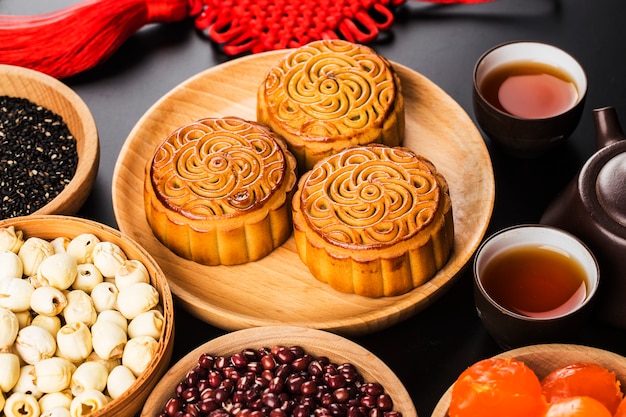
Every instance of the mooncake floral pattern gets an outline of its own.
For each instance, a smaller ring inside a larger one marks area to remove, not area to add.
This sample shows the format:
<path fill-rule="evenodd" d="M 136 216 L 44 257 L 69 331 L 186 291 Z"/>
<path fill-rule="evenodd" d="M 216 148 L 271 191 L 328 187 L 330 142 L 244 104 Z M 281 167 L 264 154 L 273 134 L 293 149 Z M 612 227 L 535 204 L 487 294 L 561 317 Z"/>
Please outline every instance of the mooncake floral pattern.
<path fill-rule="evenodd" d="M 394 148 L 380 145 L 350 148 L 328 158 L 311 172 L 302 188 L 301 206 L 310 227 L 326 240 L 342 246 L 364 248 L 390 245 L 413 236 L 431 222 L 439 204 L 441 189 L 436 179 L 432 165 L 406 148 Z"/>
<path fill-rule="evenodd" d="M 152 162 L 151 177 L 154 190 L 161 203 L 172 210 L 183 213 L 191 218 L 200 219 L 232 215 L 261 206 L 279 188 L 284 179 L 286 160 L 282 148 L 274 141 L 272 132 L 259 125 L 234 117 L 227 118 L 207 118 L 184 126 L 172 133 L 156 152 Z"/>
<path fill-rule="evenodd" d="M 289 133 L 299 135 L 308 140 L 335 138 L 351 134 L 356 130 L 381 126 L 393 105 L 397 92 L 393 73 L 388 62 L 384 58 L 373 53 L 369 48 L 343 41 L 315 42 L 296 50 L 271 69 L 265 81 L 265 97 L 272 97 L 272 105 L 276 111 L 276 117 L 282 122 Z"/>

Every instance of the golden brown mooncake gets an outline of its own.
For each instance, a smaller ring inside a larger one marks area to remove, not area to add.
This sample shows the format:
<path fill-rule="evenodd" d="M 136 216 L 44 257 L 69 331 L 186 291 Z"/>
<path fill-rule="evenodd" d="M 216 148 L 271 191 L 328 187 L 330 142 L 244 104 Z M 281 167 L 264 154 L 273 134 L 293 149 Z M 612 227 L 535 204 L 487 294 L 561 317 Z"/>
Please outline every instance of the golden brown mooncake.
<path fill-rule="evenodd" d="M 146 217 L 155 236 L 167 247 L 179 256 L 206 265 L 232 265 L 258 260 L 286 241 L 291 234 L 291 199 L 297 180 L 295 159 L 282 140 L 265 126 L 235 117 L 203 119 L 181 127 L 166 138 L 146 164 L 144 186 L 144 200 Z"/>
<path fill-rule="evenodd" d="M 297 160 L 300 174 L 310 169 L 318 160 L 351 146 L 381 143 L 391 146 L 399 146 L 403 140 L 405 124 L 404 105 L 400 80 L 389 61 L 369 47 L 342 40 L 322 40 L 312 42 L 289 53 L 270 69 L 258 91 L 257 104 L 257 121 L 267 125 L 284 139 Z"/>
<path fill-rule="evenodd" d="M 445 265 L 453 248 L 454 232 L 451 200 L 447 182 L 430 161 L 406 148 L 374 144 L 346 149 L 321 161 L 310 171 L 301 177 L 292 204 L 295 240 L 299 257 L 308 267 L 313 276 L 339 291 L 373 297 L 400 295 L 420 286 L 431 278 Z"/>

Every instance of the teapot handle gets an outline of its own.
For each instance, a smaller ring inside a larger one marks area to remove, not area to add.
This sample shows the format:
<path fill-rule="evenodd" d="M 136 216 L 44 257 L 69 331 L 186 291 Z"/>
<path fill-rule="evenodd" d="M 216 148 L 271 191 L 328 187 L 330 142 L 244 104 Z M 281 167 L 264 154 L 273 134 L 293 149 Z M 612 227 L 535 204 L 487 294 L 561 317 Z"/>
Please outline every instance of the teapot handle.
<path fill-rule="evenodd" d="M 615 108 L 611 106 L 606 106 L 608 107 L 598 108 L 593 110 L 593 117 L 596 133 L 596 142 L 597 150 L 622 140 L 626 138 L 622 130 L 617 113 Z"/>

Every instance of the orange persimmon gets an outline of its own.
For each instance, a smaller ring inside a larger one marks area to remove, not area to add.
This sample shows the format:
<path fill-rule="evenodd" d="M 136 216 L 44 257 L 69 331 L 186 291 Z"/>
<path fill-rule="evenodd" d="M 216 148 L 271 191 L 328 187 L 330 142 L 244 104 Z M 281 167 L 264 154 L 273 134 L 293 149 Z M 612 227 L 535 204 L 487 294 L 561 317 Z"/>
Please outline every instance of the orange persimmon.
<path fill-rule="evenodd" d="M 544 417 L 613 417 L 607 409 L 602 403 L 593 398 L 585 396 L 573 396 L 556 400 L 549 405 Z"/>
<path fill-rule="evenodd" d="M 620 403 L 615 413 L 614 413 L 613 417 L 626 417 L 626 398 L 623 398 Z"/>
<path fill-rule="evenodd" d="M 603 404 L 611 414 L 615 413 L 619 404 L 623 397 L 620 386 L 615 373 L 599 365 L 588 363 L 574 363 L 557 368 L 549 373 L 541 382 L 543 395 L 548 403 L 564 398 L 578 396 L 586 396 L 594 398 Z"/>
<path fill-rule="evenodd" d="M 536 374 L 521 361 L 514 359 L 491 358 L 477 362 L 464 371 L 455 382 L 452 389 L 449 413 L 449 417 L 541 417 L 547 405 L 542 395 L 540 382 Z"/>

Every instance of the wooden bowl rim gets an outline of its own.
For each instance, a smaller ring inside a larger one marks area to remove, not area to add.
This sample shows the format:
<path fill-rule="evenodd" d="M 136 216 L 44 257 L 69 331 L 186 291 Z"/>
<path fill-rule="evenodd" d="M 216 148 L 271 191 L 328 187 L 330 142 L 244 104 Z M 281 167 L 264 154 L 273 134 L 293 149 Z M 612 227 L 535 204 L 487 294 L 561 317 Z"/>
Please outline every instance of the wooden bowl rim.
<path fill-rule="evenodd" d="M 0 64 L 0 76 L 6 79 L 11 78 L 22 79 L 40 86 L 44 86 L 61 97 L 72 106 L 78 117 L 83 137 L 79 137 L 73 130 L 72 132 L 77 142 L 77 150 L 79 157 L 76 171 L 69 184 L 53 199 L 31 214 L 73 214 L 77 212 L 85 201 L 95 182 L 99 166 L 99 156 L 100 152 L 99 137 L 95 120 L 89 108 L 79 95 L 71 88 L 59 80 L 39 71 L 14 65 Z M 56 110 L 50 109 L 61 115 L 65 120 L 66 116 Z M 31 100 L 28 94 L 19 96 Z M 0 95 L 4 95 L 2 87 L 0 89 Z"/>
<path fill-rule="evenodd" d="M 587 362 L 592 362 L 607 367 L 611 363 L 617 363 L 623 365 L 624 369 L 620 372 L 615 369 L 608 369 L 616 373 L 618 378 L 623 384 L 626 383 L 626 357 L 611 351 L 595 347 L 577 344 L 553 343 L 542 344 L 531 345 L 509 350 L 493 356 L 496 358 L 515 358 L 524 362 L 526 358 L 531 355 L 544 354 L 554 355 L 569 352 L 574 352 L 579 354 L 583 357 L 592 357 L 597 360 Z M 454 383 L 452 383 L 442 396 L 432 412 L 431 417 L 447 417 L 451 396 L 452 390 Z M 563 364 L 577 362 L 576 360 L 569 362 L 565 359 Z M 540 379 L 544 377 L 544 374 L 538 373 Z M 562 364 L 553 366 L 556 368 Z M 529 367 L 535 371 L 532 366 Z"/>
<path fill-rule="evenodd" d="M 152 417 L 157 416 L 164 402 L 173 395 L 175 386 L 194 365 L 201 353 L 207 352 L 217 355 L 229 355 L 250 347 L 254 348 L 271 347 L 276 345 L 293 346 L 297 345 L 303 347 L 305 351 L 315 356 L 325 355 L 337 363 L 349 362 L 354 364 L 362 375 L 368 380 L 384 380 L 383 385 L 405 417 L 417 417 L 417 413 L 409 393 L 396 375 L 382 360 L 360 345 L 337 334 L 328 331 L 298 326 L 282 325 L 273 326 L 269 325 L 238 330 L 223 335 L 203 343 L 188 353 L 172 366 L 155 387 L 146 401 L 140 417 Z"/>
<path fill-rule="evenodd" d="M 168 367 L 173 352 L 174 332 L 174 314 L 173 297 L 167 280 L 163 271 L 150 253 L 134 240 L 120 231 L 109 226 L 95 221 L 72 216 L 51 214 L 47 215 L 30 215 L 0 220 L 0 228 L 12 226 L 23 231 L 25 239 L 34 234 L 25 230 L 35 227 L 38 223 L 49 222 L 54 226 L 55 236 L 68 236 L 68 223 L 85 228 L 85 233 L 92 233 L 102 240 L 108 240 L 119 244 L 125 253 L 133 252 L 139 254 L 150 273 L 152 283 L 158 282 L 158 287 L 160 294 L 160 302 L 165 320 L 165 324 L 156 355 L 146 370 L 139 376 L 135 382 L 124 394 L 108 403 L 105 407 L 90 414 L 90 417 L 99 417 L 118 412 L 117 407 L 123 407 L 128 400 L 137 395 L 142 386 L 147 386 L 148 394 Z M 49 236 L 37 236 L 48 240 Z M 139 406 L 135 412 L 139 412 L 142 406 Z M 58 228 L 59 234 L 55 233 Z"/>

